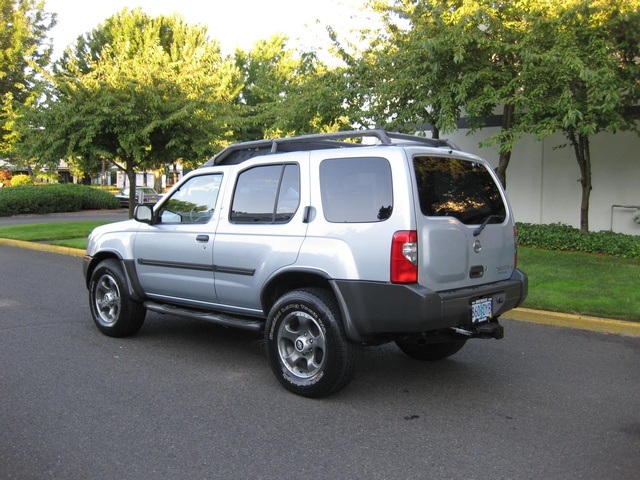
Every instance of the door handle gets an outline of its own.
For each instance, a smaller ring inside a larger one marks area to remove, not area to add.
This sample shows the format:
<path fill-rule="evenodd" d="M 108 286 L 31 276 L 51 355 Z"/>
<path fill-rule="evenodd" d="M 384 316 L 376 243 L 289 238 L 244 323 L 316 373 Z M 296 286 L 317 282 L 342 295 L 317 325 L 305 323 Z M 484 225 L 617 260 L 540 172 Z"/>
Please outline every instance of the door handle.
<path fill-rule="evenodd" d="M 303 223 L 310 223 L 315 217 L 315 208 L 311 206 L 306 206 L 304 210 L 303 217 Z"/>
<path fill-rule="evenodd" d="M 207 235 L 197 235 L 196 240 L 198 242 L 205 243 L 209 241 L 209 236 Z"/>

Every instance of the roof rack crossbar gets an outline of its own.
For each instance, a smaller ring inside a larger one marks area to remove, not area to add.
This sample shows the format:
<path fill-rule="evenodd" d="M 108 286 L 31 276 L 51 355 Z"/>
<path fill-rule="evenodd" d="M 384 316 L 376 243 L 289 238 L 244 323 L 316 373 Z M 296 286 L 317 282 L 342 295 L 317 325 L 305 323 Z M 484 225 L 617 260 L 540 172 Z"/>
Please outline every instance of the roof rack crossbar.
<path fill-rule="evenodd" d="M 357 130 L 329 133 L 301 135 L 299 136 L 243 142 L 227 147 L 209 161 L 205 165 L 216 165 L 228 163 L 238 163 L 255 156 L 284 151 L 295 151 L 292 146 L 296 144 L 301 144 L 300 150 L 307 149 L 313 144 L 316 148 L 333 148 L 357 146 L 360 144 L 338 141 L 354 138 L 374 137 L 383 145 L 393 145 L 393 139 L 437 147 L 446 147 L 458 150 L 456 146 L 447 140 L 435 139 L 393 132 L 388 132 L 382 129 L 371 129 L 367 130 Z"/>
<path fill-rule="evenodd" d="M 387 134 L 387 132 L 381 129 L 372 129 L 368 130 L 353 130 L 349 131 L 302 135 L 298 136 L 281 138 L 272 140 L 275 145 L 283 143 L 292 143 L 303 142 L 311 140 L 340 140 L 352 138 L 371 137 L 375 137 L 384 145 L 391 145 L 392 141 Z"/>

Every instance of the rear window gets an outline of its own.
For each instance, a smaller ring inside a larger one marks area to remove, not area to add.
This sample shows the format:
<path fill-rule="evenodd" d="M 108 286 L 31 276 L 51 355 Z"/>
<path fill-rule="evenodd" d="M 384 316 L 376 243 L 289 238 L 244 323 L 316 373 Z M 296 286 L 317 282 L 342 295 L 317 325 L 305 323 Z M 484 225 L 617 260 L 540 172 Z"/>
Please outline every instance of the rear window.
<path fill-rule="evenodd" d="M 489 219 L 489 223 L 502 223 L 506 216 L 506 208 L 500 190 L 489 172 L 482 164 L 470 161 L 441 157 L 416 156 L 413 161 L 419 195 L 420 208 L 424 216 L 442 216 L 453 217 L 465 224 L 479 224 Z"/>
<path fill-rule="evenodd" d="M 360 157 L 354 158 L 327 159 L 320 164 L 320 180 L 323 211 L 327 221 L 337 223 L 356 223 L 384 221 L 390 217 L 393 209 L 392 180 L 390 164 L 387 159 L 378 157 Z"/>

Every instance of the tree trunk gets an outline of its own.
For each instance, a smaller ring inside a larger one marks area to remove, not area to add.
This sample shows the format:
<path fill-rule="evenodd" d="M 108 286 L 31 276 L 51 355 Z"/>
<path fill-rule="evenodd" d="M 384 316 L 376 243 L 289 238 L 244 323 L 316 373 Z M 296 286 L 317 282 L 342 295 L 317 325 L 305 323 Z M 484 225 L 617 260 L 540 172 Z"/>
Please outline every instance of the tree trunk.
<path fill-rule="evenodd" d="M 164 167 L 163 169 L 159 169 L 154 171 L 154 188 L 158 193 L 162 193 L 163 190 L 162 185 L 162 176 L 164 171 Z"/>
<path fill-rule="evenodd" d="M 512 148 L 512 144 L 507 148 L 504 147 L 508 142 L 511 143 L 511 130 L 514 124 L 514 115 L 515 107 L 508 104 L 504 105 L 502 119 L 502 135 L 499 158 L 499 164 L 496 170 L 499 179 L 505 189 L 506 189 L 506 171 L 511 158 Z"/>
<path fill-rule="evenodd" d="M 576 134 L 575 131 L 569 131 L 568 135 L 574 150 L 580 169 L 581 176 L 580 181 L 582 189 L 582 193 L 580 213 L 580 230 L 583 234 L 589 232 L 589 213 L 590 195 L 592 188 L 592 177 L 589 140 L 588 136 L 580 135 Z"/>
<path fill-rule="evenodd" d="M 135 207 L 136 183 L 136 176 L 135 172 L 133 168 L 127 165 L 125 172 L 127 177 L 129 181 L 129 209 L 128 214 L 129 218 L 133 218 L 133 215 Z"/>

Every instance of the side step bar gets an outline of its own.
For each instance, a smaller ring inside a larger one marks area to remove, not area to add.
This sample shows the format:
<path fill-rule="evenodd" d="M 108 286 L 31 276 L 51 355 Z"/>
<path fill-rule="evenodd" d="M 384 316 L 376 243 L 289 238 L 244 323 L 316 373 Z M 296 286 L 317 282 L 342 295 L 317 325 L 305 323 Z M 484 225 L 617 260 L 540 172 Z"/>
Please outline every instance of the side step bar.
<path fill-rule="evenodd" d="M 249 318 L 235 317 L 219 313 L 204 312 L 171 305 L 161 304 L 151 301 L 146 301 L 142 304 L 147 310 L 162 314 L 173 315 L 198 320 L 204 320 L 222 326 L 247 330 L 255 332 L 262 332 L 264 328 L 264 322 Z"/>

